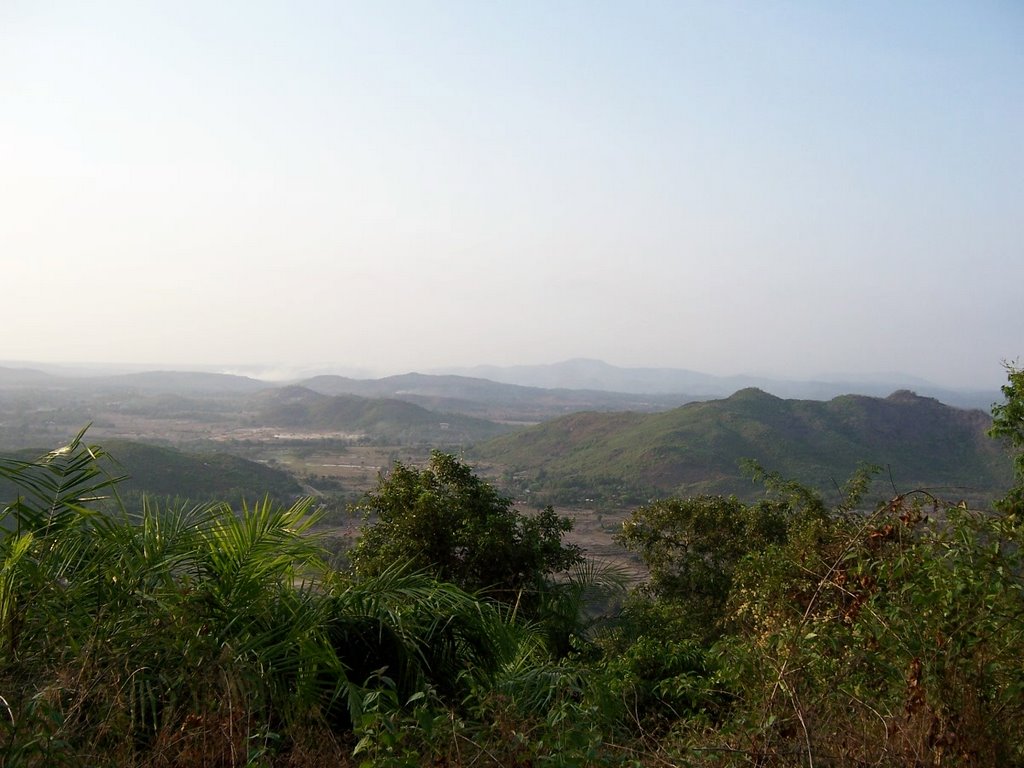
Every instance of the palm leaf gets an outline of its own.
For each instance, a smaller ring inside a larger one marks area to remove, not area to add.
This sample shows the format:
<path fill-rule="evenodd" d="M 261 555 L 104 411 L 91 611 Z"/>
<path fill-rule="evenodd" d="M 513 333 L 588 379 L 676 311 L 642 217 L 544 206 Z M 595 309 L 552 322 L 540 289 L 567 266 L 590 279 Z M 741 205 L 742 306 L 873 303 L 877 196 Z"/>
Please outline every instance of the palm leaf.
<path fill-rule="evenodd" d="M 68 444 L 33 461 L 0 459 L 0 477 L 15 485 L 17 496 L 4 510 L 4 517 L 13 516 L 19 530 L 56 532 L 65 529 L 81 518 L 94 515 L 96 503 L 116 495 L 115 485 L 125 477 L 112 475 L 101 463 L 108 455 L 97 446 L 86 445 L 83 441 L 87 426 Z"/>

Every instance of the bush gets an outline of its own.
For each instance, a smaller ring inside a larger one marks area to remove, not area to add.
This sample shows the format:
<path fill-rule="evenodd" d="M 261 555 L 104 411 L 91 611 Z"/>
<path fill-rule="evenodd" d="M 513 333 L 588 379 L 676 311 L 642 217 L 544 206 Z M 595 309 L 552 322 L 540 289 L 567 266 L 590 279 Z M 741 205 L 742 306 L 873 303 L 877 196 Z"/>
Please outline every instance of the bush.
<path fill-rule="evenodd" d="M 463 589 L 484 594 L 529 613 L 535 612 L 545 585 L 553 574 L 566 571 L 583 560 L 579 547 L 563 543 L 562 536 L 571 529 L 571 520 L 558 516 L 549 508 L 531 517 L 514 509 L 510 500 L 499 495 L 492 486 L 476 477 L 470 468 L 451 455 L 434 450 L 428 467 L 421 472 L 397 462 L 387 477 L 382 477 L 361 508 L 372 521 L 365 526 L 350 556 L 356 573 L 362 576 L 376 574 L 396 562 L 407 562 Z"/>
<path fill-rule="evenodd" d="M 931 515 L 925 515 L 919 494 L 898 497 L 867 517 L 845 516 L 817 523 L 745 562 L 728 606 L 732 632 L 715 646 L 720 668 L 743 705 L 735 721 L 749 748 L 776 761 L 816 761 L 830 764 L 967 765 L 1006 765 L 1024 762 L 1024 739 L 1016 726 L 1024 717 L 1024 674 L 1019 661 L 1024 653 L 1024 589 L 1022 585 L 1021 530 L 1015 520 L 957 507 L 939 516 L 942 507 L 927 498 Z"/>

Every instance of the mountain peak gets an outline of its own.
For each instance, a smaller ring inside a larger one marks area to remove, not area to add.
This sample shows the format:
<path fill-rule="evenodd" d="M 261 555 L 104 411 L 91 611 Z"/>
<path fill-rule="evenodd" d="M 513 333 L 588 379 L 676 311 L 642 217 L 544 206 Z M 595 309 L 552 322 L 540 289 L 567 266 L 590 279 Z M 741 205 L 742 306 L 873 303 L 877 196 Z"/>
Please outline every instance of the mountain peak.
<path fill-rule="evenodd" d="M 896 390 L 886 398 L 887 402 L 906 404 L 917 404 L 932 403 L 937 404 L 940 402 L 934 398 L 919 395 L 914 391 L 907 389 Z"/>
<path fill-rule="evenodd" d="M 757 387 L 747 387 L 737 391 L 727 399 L 730 400 L 757 400 L 772 401 L 782 399 L 765 391 Z"/>

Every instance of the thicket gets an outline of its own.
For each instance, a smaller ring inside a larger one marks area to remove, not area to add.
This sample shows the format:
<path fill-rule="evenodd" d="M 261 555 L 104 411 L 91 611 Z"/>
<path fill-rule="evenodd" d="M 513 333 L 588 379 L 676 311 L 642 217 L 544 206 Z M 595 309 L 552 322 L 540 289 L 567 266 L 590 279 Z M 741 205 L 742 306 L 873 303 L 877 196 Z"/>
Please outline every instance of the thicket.
<path fill-rule="evenodd" d="M 99 499 L 116 494 L 117 478 L 105 474 L 102 451 L 79 440 L 36 461 L 2 461 L 0 473 L 19 489 L 4 507 L 0 562 L 0 759 L 4 765 L 503 766 L 954 766 L 1024 765 L 1024 552 L 1021 548 L 1024 476 L 1024 374 L 1011 368 L 1005 403 L 994 408 L 993 433 L 1016 451 L 1017 483 L 993 511 L 946 503 L 924 490 L 907 490 L 864 513 L 868 469 L 853 478 L 836 509 L 808 489 L 761 471 L 766 497 L 753 505 L 722 496 L 663 500 L 638 508 L 622 528 L 621 541 L 645 560 L 652 577 L 629 595 L 616 615 L 596 620 L 587 608 L 616 588 L 617 576 L 560 544 L 565 525 L 552 513 L 534 528 L 457 460 L 440 454 L 425 473 L 401 467 L 370 499 L 389 514 L 368 522 L 354 571 L 335 571 L 311 530 L 317 514 L 309 500 L 290 506 L 156 505 L 98 513 Z M 408 542 L 484 526 L 484 555 L 468 550 L 474 538 L 452 537 L 446 564 L 391 552 L 385 531 L 399 522 Z M 546 547 L 547 557 L 527 558 L 529 547 Z M 532 562 L 529 579 L 514 566 Z"/>

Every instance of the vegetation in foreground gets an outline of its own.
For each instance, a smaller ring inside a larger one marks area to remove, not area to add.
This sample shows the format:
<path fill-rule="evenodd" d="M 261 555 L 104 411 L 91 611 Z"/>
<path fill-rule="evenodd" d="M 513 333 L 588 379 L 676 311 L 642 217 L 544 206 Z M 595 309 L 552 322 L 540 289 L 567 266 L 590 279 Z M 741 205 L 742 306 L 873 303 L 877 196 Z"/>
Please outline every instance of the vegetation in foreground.
<path fill-rule="evenodd" d="M 156 505 L 101 514 L 96 506 L 118 486 L 103 470 L 103 453 L 78 441 L 35 462 L 3 461 L 0 473 L 19 490 L 4 506 L 0 557 L 0 753 L 4 765 L 441 766 L 1024 765 L 1024 569 L 1021 544 L 1024 489 L 1024 372 L 1011 369 L 1005 404 L 995 407 L 993 435 L 1006 439 L 1015 453 L 1016 484 L 990 513 L 948 504 L 922 490 L 900 494 L 870 513 L 859 512 L 870 471 L 855 474 L 838 509 L 828 509 L 817 493 L 764 472 L 765 498 L 752 503 L 714 496 L 667 499 L 638 508 L 623 527 L 622 542 L 644 557 L 651 579 L 628 596 L 614 617 L 595 623 L 590 607 L 613 591 L 617 579 L 559 542 L 566 525 L 551 513 L 537 521 L 519 514 L 459 462 L 440 453 L 423 473 L 398 467 L 369 499 L 379 522 L 369 523 L 348 571 L 333 570 L 309 529 L 317 517 L 308 500 L 290 506 Z M 450 546 L 414 566 L 400 548 L 431 536 Z"/>

